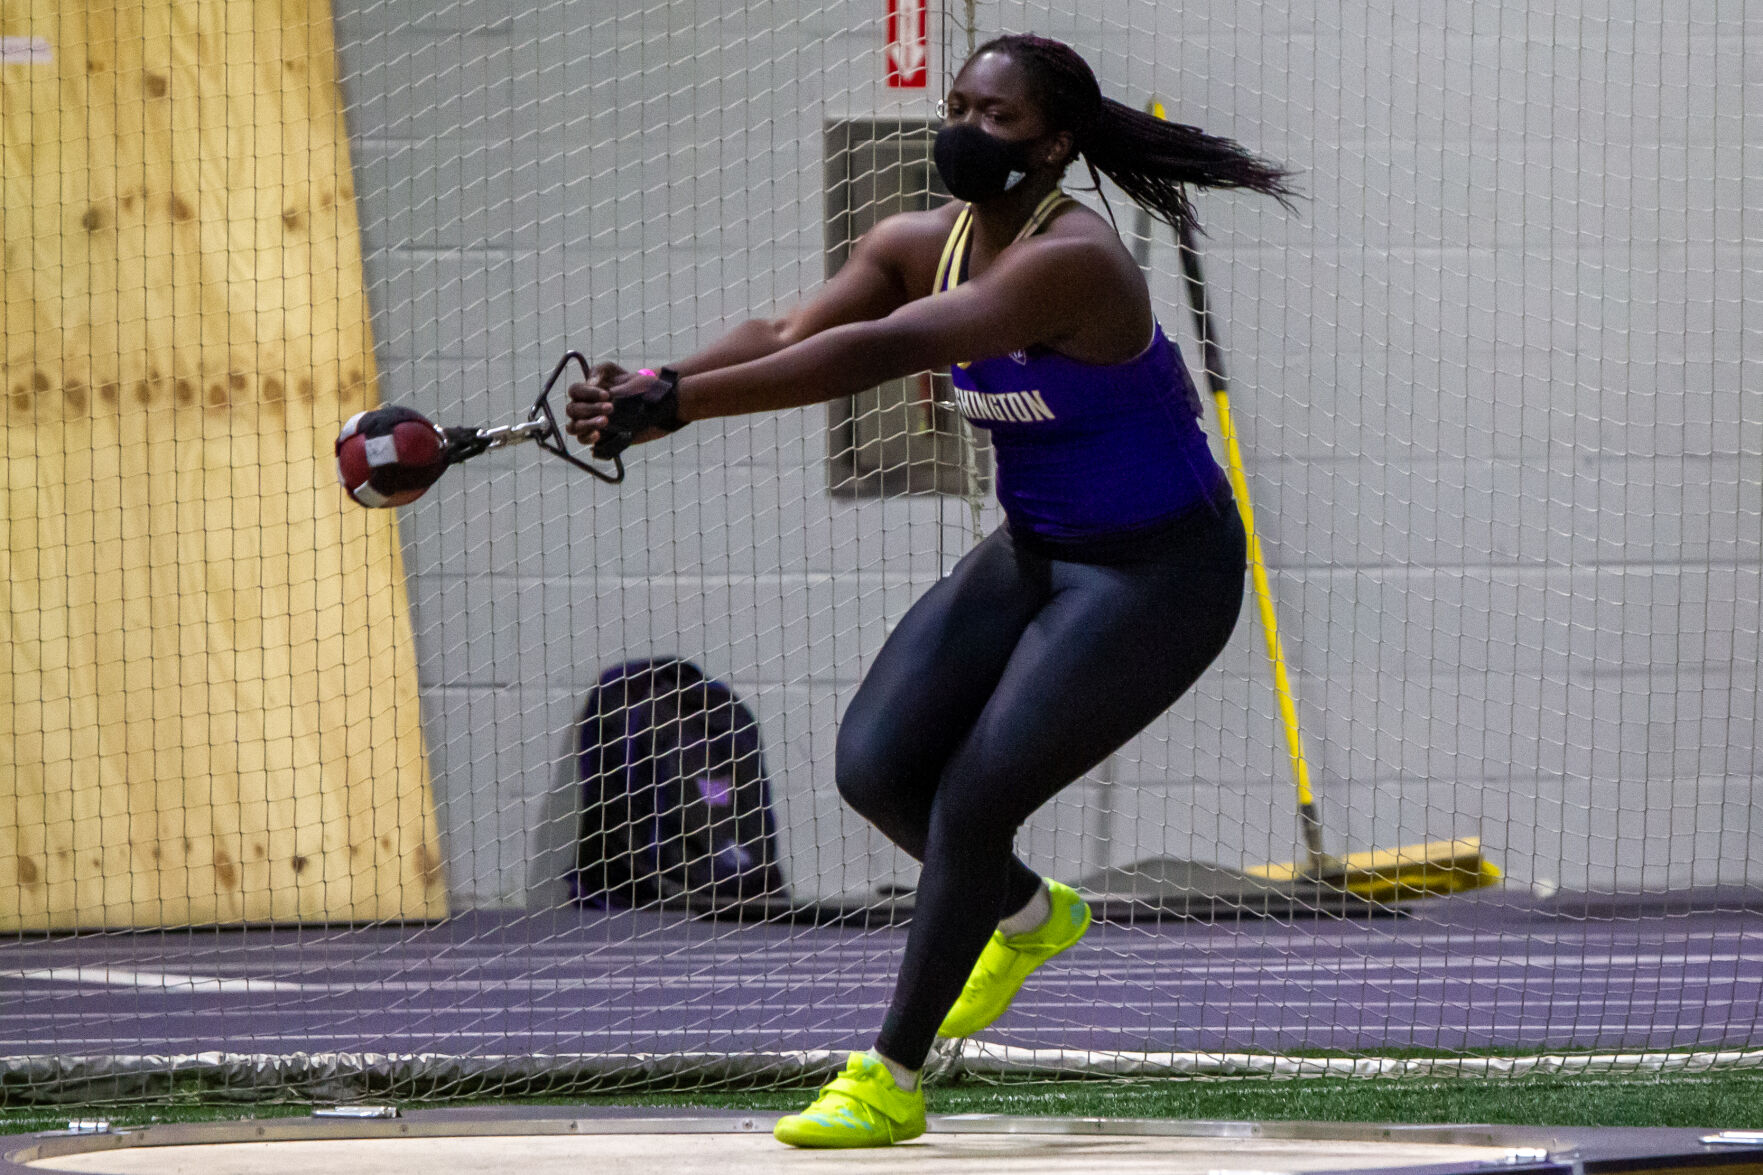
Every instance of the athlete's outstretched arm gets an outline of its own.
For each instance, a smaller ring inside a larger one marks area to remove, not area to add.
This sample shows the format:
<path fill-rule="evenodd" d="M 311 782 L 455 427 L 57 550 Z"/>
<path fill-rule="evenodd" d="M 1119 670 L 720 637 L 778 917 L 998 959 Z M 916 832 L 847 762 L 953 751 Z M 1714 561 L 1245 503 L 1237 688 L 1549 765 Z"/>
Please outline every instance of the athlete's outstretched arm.
<path fill-rule="evenodd" d="M 1044 240 L 1029 249 L 1011 250 L 979 278 L 942 294 L 909 302 L 882 318 L 830 326 L 768 354 L 715 369 L 692 372 L 679 368 L 678 411 L 681 422 L 794 407 L 856 393 L 891 379 L 965 360 L 985 358 L 1064 339 L 1105 301 L 1096 292 L 1096 245 L 1085 240 Z M 605 413 L 604 392 L 576 384 L 568 409 L 572 432 L 585 438 Z M 638 394 L 653 384 L 646 376 L 627 375 L 610 384 L 611 397 Z"/>
<path fill-rule="evenodd" d="M 681 417 L 690 420 L 799 406 L 857 393 L 890 379 L 1056 341 L 1070 334 L 1092 308 L 1095 291 L 1082 278 L 1095 270 L 1088 263 L 1093 246 L 1085 241 L 1046 241 L 1006 255 L 978 279 L 946 293 L 909 302 L 884 318 L 836 326 L 763 358 L 681 380 L 679 392 Z"/>
<path fill-rule="evenodd" d="M 887 218 L 858 239 L 843 267 L 807 299 L 781 316 L 748 320 L 688 357 L 670 364 L 681 376 L 707 372 L 764 357 L 829 328 L 846 323 L 884 317 L 912 298 L 906 264 L 915 245 L 922 250 L 924 236 L 940 242 L 948 227 L 932 214 L 912 213 Z"/>

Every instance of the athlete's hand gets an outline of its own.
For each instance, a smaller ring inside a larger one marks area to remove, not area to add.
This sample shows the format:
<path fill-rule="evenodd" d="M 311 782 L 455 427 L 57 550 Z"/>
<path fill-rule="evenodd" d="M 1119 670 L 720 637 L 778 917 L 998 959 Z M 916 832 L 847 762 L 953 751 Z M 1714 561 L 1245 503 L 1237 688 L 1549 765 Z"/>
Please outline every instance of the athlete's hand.
<path fill-rule="evenodd" d="M 643 372 L 621 372 L 606 379 L 603 391 L 610 397 L 595 454 L 602 459 L 608 459 L 629 445 L 645 443 L 666 435 L 682 426 L 677 414 L 676 377 L 664 370 L 666 378 Z"/>
<path fill-rule="evenodd" d="M 591 445 L 598 441 L 610 420 L 612 397 L 609 388 L 614 381 L 630 374 L 615 363 L 603 362 L 593 368 L 587 381 L 574 384 L 568 388 L 566 410 L 568 421 L 567 430 L 583 444 Z"/>

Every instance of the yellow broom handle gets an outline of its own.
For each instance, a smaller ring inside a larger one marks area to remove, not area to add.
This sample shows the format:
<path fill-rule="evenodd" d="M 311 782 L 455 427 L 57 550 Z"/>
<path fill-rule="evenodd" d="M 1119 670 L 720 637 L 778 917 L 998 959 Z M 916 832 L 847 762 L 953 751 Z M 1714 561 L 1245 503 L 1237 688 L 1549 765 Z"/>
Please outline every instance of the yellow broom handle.
<path fill-rule="evenodd" d="M 1295 701 L 1278 632 L 1274 603 L 1253 513 L 1239 442 L 1229 407 L 1223 356 L 1207 305 L 1199 255 L 1190 226 L 1177 226 L 1177 244 L 1182 263 L 1187 293 L 1203 351 L 1203 370 L 1216 406 L 1227 457 L 1227 472 L 1245 529 L 1251 577 L 1271 665 L 1280 716 L 1284 730 L 1299 806 L 1300 824 L 1313 873 L 1322 873 L 1329 863 L 1322 846 L 1320 818 L 1312 791 Z M 1167 118 L 1162 104 L 1153 97 L 1147 111 L 1159 119 Z"/>
<path fill-rule="evenodd" d="M 1225 389 L 1214 388 L 1213 396 L 1220 424 L 1220 433 L 1227 453 L 1228 475 L 1246 533 L 1250 573 L 1273 675 L 1275 690 L 1300 806 L 1314 810 L 1314 801 L 1293 692 L 1290 685 L 1282 646 L 1278 632 L 1275 608 L 1253 512 L 1239 443 Z"/>

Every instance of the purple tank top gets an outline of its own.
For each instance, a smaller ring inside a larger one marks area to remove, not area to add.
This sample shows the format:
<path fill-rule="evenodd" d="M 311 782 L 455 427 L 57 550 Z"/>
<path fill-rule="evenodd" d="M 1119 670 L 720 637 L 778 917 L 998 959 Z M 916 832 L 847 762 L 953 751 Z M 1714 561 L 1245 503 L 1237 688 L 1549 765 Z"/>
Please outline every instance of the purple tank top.
<path fill-rule="evenodd" d="M 1201 401 L 1180 354 L 1158 325 L 1144 353 L 1118 365 L 1087 364 L 1042 347 L 958 365 L 951 372 L 959 408 L 971 424 L 989 430 L 995 451 L 998 497 L 1012 528 L 1051 540 L 1081 540 L 1154 525 L 1211 498 L 1226 481 L 1200 426 Z M 969 210 L 964 210 L 955 226 L 936 287 L 940 290 L 958 282 L 965 271 Z M 1057 205 L 1051 196 L 1025 228 L 1024 236 L 1037 229 Z"/>

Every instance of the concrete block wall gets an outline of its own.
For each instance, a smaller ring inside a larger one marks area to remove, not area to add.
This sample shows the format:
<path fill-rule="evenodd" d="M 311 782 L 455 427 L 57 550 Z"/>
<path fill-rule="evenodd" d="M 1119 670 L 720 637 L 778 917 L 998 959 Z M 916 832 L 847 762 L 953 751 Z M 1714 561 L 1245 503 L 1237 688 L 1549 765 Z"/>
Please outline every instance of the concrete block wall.
<path fill-rule="evenodd" d="M 1763 550 L 1763 413 L 1755 405 L 1759 270 L 1763 20 L 1730 4 L 1491 0 L 1471 6 L 1102 0 L 1074 16 L 1043 4 L 980 2 L 980 34 L 1027 28 L 1073 41 L 1123 102 L 1162 96 L 1173 117 L 1228 134 L 1297 168 L 1306 197 L 1293 215 L 1262 199 L 1202 196 L 1211 293 L 1224 325 L 1236 410 L 1332 849 L 1337 851 L 1477 833 L 1514 879 L 1597 889 L 1763 882 L 1763 822 L 1754 818 Z M 884 88 L 879 2 L 618 5 L 336 0 L 336 11 L 385 397 L 459 423 L 515 420 L 565 347 L 633 362 L 662 362 L 817 285 L 823 275 L 821 125 L 832 117 L 928 117 L 935 97 Z M 614 490 L 529 450 L 480 458 L 403 515 L 432 761 L 457 906 L 540 906 L 557 901 L 574 825 L 565 751 L 574 709 L 604 665 L 651 653 L 681 653 L 734 684 L 761 715 L 792 883 L 807 896 L 912 880 L 912 865 L 840 807 L 830 769 L 837 719 L 891 623 L 972 541 L 968 504 L 949 498 L 849 501 L 825 493 L 825 412 L 818 408 L 695 428 L 634 455 L 627 484 Z M 1037 867 L 1066 874 L 1161 854 L 1238 864 L 1293 855 L 1293 806 L 1259 632 L 1249 611 L 1230 650 L 1193 696 L 1033 822 L 1022 845 Z M 1160 239 L 1151 252 L 1159 311 L 1172 330 L 1185 325 L 1173 251 Z M 932 10 L 933 39 L 964 49 L 960 4 Z"/>

